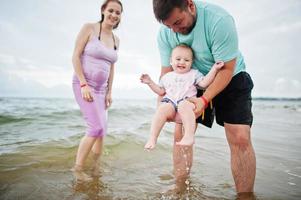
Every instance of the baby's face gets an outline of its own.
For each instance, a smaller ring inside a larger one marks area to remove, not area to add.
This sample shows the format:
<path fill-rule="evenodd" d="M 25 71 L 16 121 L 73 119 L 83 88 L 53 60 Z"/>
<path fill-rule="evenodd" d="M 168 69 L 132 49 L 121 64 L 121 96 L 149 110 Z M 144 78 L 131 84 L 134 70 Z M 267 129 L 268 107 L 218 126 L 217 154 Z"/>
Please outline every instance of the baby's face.
<path fill-rule="evenodd" d="M 193 56 L 191 51 L 189 48 L 181 47 L 176 47 L 172 52 L 171 60 L 171 64 L 173 69 L 176 73 L 185 73 L 189 71 L 190 71 L 192 64 L 193 60 Z"/>

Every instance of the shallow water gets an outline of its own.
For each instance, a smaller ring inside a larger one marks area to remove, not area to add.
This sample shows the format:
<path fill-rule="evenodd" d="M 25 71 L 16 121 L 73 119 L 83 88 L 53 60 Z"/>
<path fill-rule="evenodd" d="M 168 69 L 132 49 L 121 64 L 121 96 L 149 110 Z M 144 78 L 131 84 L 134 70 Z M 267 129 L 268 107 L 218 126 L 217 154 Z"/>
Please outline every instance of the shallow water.
<path fill-rule="evenodd" d="M 85 131 L 85 125 L 78 108 L 73 99 L 46 99 L 0 98 L 0 199 L 236 199 L 236 194 L 230 168 L 229 150 L 222 127 L 216 125 L 211 129 L 199 127 L 196 136 L 196 143 L 194 149 L 194 161 L 189 182 L 188 191 L 180 195 L 167 193 L 175 184 L 172 165 L 172 137 L 173 124 L 167 124 L 159 137 L 158 144 L 155 150 L 151 152 L 144 151 L 143 147 L 149 134 L 150 123 L 155 107 L 155 101 L 151 100 L 143 101 L 127 101 L 115 100 L 113 105 L 109 112 L 109 123 L 108 134 L 105 140 L 105 147 L 101 165 L 102 170 L 101 177 L 88 184 L 80 184 L 75 182 L 70 169 L 73 165 L 78 144 Z M 255 187 L 257 199 L 300 199 L 301 195 L 301 107 L 301 101 L 271 101 L 259 100 L 254 102 L 254 124 L 252 130 L 252 137 L 257 159 L 257 173 Z M 91 163 L 90 157 L 87 166 Z"/>

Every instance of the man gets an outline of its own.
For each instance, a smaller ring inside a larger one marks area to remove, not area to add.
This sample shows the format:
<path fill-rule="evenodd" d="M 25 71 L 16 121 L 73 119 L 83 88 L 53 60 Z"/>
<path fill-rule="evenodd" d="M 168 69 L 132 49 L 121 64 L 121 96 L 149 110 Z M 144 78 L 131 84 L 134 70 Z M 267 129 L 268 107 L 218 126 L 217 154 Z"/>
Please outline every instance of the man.
<path fill-rule="evenodd" d="M 162 68 L 161 75 L 171 71 L 169 60 L 172 48 L 181 43 L 185 43 L 193 48 L 195 56 L 194 67 L 206 75 L 213 64 L 217 61 L 222 61 L 226 64 L 218 73 L 214 81 L 206 90 L 201 97 L 190 100 L 195 104 L 195 115 L 199 117 L 207 105 L 212 99 L 215 108 L 216 120 L 219 125 L 224 126 L 227 139 L 231 153 L 231 167 L 237 193 L 252 193 L 253 191 L 256 169 L 256 160 L 254 151 L 251 143 L 250 130 L 253 119 L 251 109 L 252 104 L 251 99 L 251 91 L 253 87 L 253 83 L 248 73 L 245 72 L 245 64 L 242 56 L 238 48 L 238 41 L 236 29 L 233 18 L 223 9 L 217 6 L 203 2 L 188 0 L 153 0 L 153 7 L 155 16 L 158 21 L 163 24 L 158 35 L 158 45 L 160 52 Z M 185 171 L 180 169 L 187 169 L 187 164 L 190 170 L 192 162 L 192 147 L 189 147 L 184 160 L 180 155 L 180 147 L 174 144 L 174 163 L 176 178 L 184 180 L 189 174 L 189 170 Z M 177 124 L 175 134 L 175 140 L 178 141 L 182 138 L 181 126 Z"/>

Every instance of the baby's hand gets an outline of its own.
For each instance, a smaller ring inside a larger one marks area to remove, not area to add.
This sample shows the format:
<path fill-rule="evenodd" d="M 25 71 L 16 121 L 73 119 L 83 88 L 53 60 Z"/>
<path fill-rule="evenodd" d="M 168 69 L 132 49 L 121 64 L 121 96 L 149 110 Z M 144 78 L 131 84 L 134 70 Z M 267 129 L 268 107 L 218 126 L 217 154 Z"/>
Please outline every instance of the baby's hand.
<path fill-rule="evenodd" d="M 213 67 L 217 69 L 218 70 L 219 70 L 224 66 L 224 62 L 222 61 L 217 61 L 214 65 Z"/>
<path fill-rule="evenodd" d="M 147 74 L 142 74 L 140 78 L 140 81 L 145 84 L 150 84 L 152 80 L 151 79 L 149 75 Z"/>

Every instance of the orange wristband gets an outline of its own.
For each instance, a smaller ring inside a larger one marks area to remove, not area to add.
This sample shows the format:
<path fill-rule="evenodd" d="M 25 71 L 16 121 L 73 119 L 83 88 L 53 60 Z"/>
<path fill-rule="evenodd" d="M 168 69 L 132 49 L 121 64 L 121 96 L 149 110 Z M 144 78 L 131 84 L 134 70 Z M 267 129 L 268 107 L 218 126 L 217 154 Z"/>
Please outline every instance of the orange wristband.
<path fill-rule="evenodd" d="M 203 100 L 204 106 L 206 109 L 209 103 L 207 99 L 203 96 L 199 97 Z"/>

